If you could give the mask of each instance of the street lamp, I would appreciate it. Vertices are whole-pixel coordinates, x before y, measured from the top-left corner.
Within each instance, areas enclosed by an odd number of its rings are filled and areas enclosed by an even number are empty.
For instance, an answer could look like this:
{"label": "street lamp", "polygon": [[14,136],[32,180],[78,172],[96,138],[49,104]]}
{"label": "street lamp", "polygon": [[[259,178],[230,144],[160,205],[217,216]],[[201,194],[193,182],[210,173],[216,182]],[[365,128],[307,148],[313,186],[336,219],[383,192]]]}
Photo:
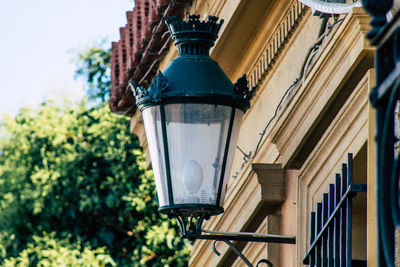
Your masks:
{"label": "street lamp", "polygon": [[177,219],[181,227],[183,237],[194,239],[209,239],[223,241],[231,245],[230,240],[243,240],[264,242],[295,243],[294,237],[251,236],[222,234],[202,235],[201,225],[203,221],[211,216],[223,213],[223,203],[243,114],[250,106],[250,100],[256,88],[249,90],[245,74],[233,84],[217,63],[209,57],[209,50],[214,44],[223,21],[213,16],[209,16],[207,21],[201,21],[199,15],[189,15],[188,20],[184,21],[177,17],[171,17],[165,21],[179,54],[167,67],[164,72],[160,71],[153,81],[148,90],[131,82],[130,84],[135,96],[137,106],[142,112],[159,201],[159,211]]}
{"label": "street lamp", "polygon": [[150,86],[149,90],[133,85],[138,108],[142,111],[153,168],[160,207],[158,211],[176,217],[194,217],[206,218],[223,212],[223,204],[227,181],[229,177],[242,117],[250,105],[250,99],[253,93],[248,89],[246,77],[241,78],[234,85],[216,62],[209,57],[209,50],[214,44],[223,21],[218,22],[218,17],[209,16],[207,21],[200,21],[199,15],[189,15],[187,21],[183,21],[176,17],[169,18],[166,22],[172,38],[179,50],[179,55],[168,66],[164,72],[159,72]]}

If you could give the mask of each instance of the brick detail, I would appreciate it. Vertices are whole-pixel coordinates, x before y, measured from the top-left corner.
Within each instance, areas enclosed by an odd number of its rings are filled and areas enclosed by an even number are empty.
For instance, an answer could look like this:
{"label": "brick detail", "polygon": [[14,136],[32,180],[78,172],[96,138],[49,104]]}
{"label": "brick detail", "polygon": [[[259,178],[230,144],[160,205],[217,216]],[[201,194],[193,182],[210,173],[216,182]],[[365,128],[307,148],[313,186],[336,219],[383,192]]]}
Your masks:
{"label": "brick detail", "polygon": [[118,60],[120,68],[119,83],[120,84],[124,83],[124,82],[128,77],[127,66],[128,68],[127,61],[127,47],[125,41],[125,35],[126,29],[124,28],[120,28],[120,34],[121,38],[119,42],[118,43]]}
{"label": "brick detail", "polygon": [[175,15],[183,15],[184,8],[191,0],[136,0],[135,6],[134,10],[126,12],[127,22],[126,26],[120,28],[120,40],[112,43],[111,64],[111,95],[109,104],[112,111],[118,113],[126,115],[131,115],[136,111],[135,101],[132,93],[128,87],[128,81],[133,80],[137,85],[148,86],[156,73],[158,64],[166,53],[169,46],[170,39],[169,35],[165,35],[167,28],[162,19]]}
{"label": "brick detail", "polygon": [[119,75],[120,71],[118,59],[118,44],[117,42],[113,42],[112,45],[112,49],[110,61],[111,73],[111,88],[114,89],[118,87],[119,85]]}

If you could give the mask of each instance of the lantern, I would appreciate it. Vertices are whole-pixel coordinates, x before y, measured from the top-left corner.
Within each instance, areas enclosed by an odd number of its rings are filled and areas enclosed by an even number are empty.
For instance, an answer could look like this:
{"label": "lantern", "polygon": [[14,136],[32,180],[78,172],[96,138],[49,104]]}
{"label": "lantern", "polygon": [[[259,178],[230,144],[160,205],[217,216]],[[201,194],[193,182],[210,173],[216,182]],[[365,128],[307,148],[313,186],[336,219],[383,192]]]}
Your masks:
{"label": "lantern", "polygon": [[159,211],[174,217],[199,217],[203,219],[223,212],[223,202],[230,173],[240,127],[243,115],[250,106],[250,100],[254,90],[249,90],[245,74],[234,85],[216,62],[209,57],[209,50],[214,44],[223,21],[218,21],[218,17],[209,16],[207,21],[201,21],[199,15],[189,15],[187,22],[173,16],[165,21],[174,42],[179,51],[179,55],[167,67],[164,72],[160,71],[151,84],[149,90],[131,83],[138,107],[142,112],[154,175],[159,203]]}

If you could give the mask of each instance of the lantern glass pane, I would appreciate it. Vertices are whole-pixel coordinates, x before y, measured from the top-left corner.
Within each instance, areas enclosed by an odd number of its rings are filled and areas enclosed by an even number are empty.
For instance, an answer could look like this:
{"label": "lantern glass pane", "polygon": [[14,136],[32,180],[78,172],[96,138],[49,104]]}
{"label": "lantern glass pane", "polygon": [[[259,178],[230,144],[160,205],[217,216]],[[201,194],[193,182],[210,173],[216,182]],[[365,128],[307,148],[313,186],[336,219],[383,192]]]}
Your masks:
{"label": "lantern glass pane", "polygon": [[206,204],[217,205],[216,202],[225,150],[230,118],[233,108],[228,106],[219,106],[211,104],[170,104],[165,106],[166,122],[169,155],[171,170],[171,175],[174,204]]}
{"label": "lantern glass pane", "polygon": [[229,146],[228,152],[224,177],[220,201],[221,202],[219,204],[222,208],[224,200],[226,191],[226,187],[227,183],[228,182],[230,177],[233,160],[236,149],[237,141],[239,134],[243,115],[243,111],[236,109],[234,119],[231,136]]}
{"label": "lantern glass pane", "polygon": [[169,205],[168,190],[166,173],[164,149],[161,124],[160,106],[155,106],[146,109],[142,112],[150,155],[155,181],[159,203],[160,206]]}

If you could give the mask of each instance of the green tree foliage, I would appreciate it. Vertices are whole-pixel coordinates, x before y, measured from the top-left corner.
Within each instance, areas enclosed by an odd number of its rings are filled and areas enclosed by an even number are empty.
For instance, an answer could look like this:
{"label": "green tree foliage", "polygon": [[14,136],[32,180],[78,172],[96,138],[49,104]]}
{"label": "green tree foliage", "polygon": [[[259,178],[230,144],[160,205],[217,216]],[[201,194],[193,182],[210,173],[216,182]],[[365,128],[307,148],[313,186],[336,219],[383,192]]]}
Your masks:
{"label": "green tree foliage", "polygon": [[75,75],[82,77],[87,83],[87,93],[90,100],[95,101],[102,103],[108,100],[110,93],[110,87],[111,83],[110,74],[110,61],[111,49],[104,49],[104,42],[89,48],[78,54],[78,68]]}
{"label": "green tree foliage", "polygon": [[71,243],[68,239],[61,240],[55,237],[54,233],[50,235],[44,235],[43,237],[33,236],[33,243],[28,244],[28,247],[22,251],[18,257],[12,257],[5,260],[4,267],[16,267],[37,266],[41,267],[56,266],[66,266],[70,267],[79,266],[101,267],[106,266],[116,266],[116,264],[110,256],[106,252],[105,248],[99,248],[92,250],[87,246],[83,247],[80,242],[75,242]]}
{"label": "green tree foliage", "polygon": [[[49,100],[37,109],[22,109],[15,118],[5,118],[0,124],[0,263],[7,262],[8,266],[13,263],[30,262],[31,266],[59,266],[56,260],[64,258],[73,263],[82,262],[81,266],[113,266],[115,261],[116,266],[183,266],[187,264],[190,245],[176,236],[177,226],[175,222],[158,214],[154,181],[151,171],[145,171],[143,151],[139,148],[137,137],[129,133],[129,118],[111,113],[105,104],[88,109],[85,101],[78,105],[57,102]],[[87,260],[93,261],[88,265]]]}

